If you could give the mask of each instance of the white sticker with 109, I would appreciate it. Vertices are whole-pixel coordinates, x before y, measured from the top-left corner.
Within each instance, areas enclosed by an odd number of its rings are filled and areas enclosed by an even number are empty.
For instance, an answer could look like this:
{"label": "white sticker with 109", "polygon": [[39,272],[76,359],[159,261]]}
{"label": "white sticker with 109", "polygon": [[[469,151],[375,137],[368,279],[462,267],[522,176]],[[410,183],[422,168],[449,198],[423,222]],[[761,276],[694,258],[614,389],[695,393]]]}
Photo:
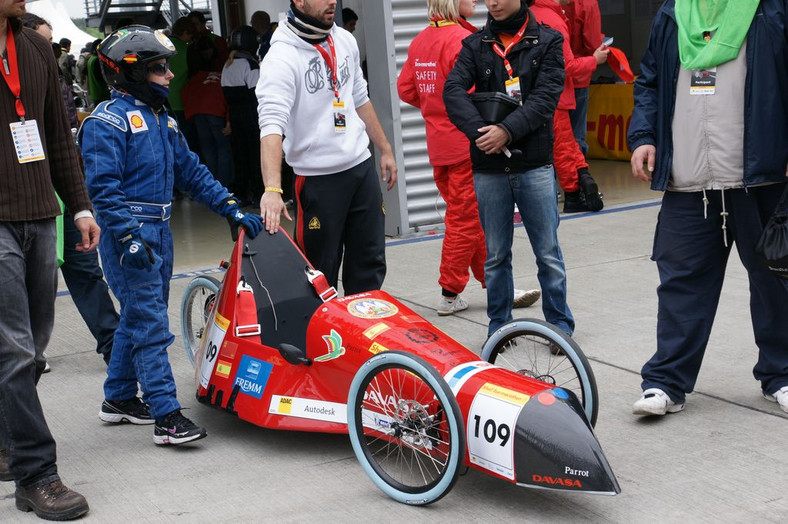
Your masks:
{"label": "white sticker with 109", "polygon": [[515,480],[514,465],[514,445],[516,424],[521,410],[530,397],[526,394],[487,383],[477,393],[470,408],[467,426],[467,439],[470,460],[472,464],[502,476],[511,480]]}
{"label": "white sticker with 109", "polygon": [[211,324],[211,328],[208,336],[205,341],[204,356],[202,363],[200,374],[200,384],[203,388],[207,388],[211,377],[213,373],[217,358],[230,321],[217,313]]}

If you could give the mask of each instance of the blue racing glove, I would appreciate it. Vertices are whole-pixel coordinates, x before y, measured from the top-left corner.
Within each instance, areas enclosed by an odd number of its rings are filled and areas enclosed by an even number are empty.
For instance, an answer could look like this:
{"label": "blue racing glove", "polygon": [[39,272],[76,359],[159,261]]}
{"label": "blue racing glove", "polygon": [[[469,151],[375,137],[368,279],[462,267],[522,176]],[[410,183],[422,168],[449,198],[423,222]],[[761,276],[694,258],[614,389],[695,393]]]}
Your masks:
{"label": "blue racing glove", "polygon": [[253,239],[262,231],[264,224],[262,217],[258,214],[252,213],[246,213],[241,210],[235,199],[231,197],[222,203],[220,211],[231,223],[246,228],[248,236]]}
{"label": "blue racing glove", "polygon": [[121,267],[125,264],[129,267],[140,269],[145,269],[150,271],[154,263],[154,257],[152,251],[147,243],[136,233],[130,233],[119,239],[124,248],[124,252],[121,257],[120,262]]}

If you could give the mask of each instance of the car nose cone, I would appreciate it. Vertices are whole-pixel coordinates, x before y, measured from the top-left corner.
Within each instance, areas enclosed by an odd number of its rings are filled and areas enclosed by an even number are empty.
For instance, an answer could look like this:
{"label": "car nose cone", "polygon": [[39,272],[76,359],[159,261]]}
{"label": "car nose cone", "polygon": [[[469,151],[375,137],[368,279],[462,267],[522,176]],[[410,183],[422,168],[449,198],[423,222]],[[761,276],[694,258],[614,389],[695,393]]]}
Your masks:
{"label": "car nose cone", "polygon": [[620,493],[620,487],[578,400],[574,394],[561,388],[556,388],[543,391],[536,395],[523,407],[518,418],[514,451],[517,484],[529,487],[612,495]]}

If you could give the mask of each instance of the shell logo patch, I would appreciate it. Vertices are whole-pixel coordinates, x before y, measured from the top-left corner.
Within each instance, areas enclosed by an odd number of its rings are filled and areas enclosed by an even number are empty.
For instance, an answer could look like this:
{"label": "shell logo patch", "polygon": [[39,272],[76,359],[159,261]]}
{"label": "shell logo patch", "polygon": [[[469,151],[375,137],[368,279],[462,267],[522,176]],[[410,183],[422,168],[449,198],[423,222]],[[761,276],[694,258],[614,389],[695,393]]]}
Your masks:
{"label": "shell logo patch", "polygon": [[388,348],[376,342],[373,342],[369,349],[369,352],[373,354],[378,354],[385,351],[388,351]]}
{"label": "shell logo patch", "polygon": [[386,318],[397,314],[398,310],[397,306],[387,301],[373,298],[371,299],[357,299],[350,302],[347,307],[348,312],[352,315],[361,318]]}
{"label": "shell logo patch", "polygon": [[131,127],[131,133],[137,133],[149,130],[148,129],[148,126],[139,110],[127,112],[127,118]]}
{"label": "shell logo patch", "polygon": [[309,222],[307,227],[311,230],[320,230],[321,228],[321,224],[318,218],[317,217],[313,217]]}

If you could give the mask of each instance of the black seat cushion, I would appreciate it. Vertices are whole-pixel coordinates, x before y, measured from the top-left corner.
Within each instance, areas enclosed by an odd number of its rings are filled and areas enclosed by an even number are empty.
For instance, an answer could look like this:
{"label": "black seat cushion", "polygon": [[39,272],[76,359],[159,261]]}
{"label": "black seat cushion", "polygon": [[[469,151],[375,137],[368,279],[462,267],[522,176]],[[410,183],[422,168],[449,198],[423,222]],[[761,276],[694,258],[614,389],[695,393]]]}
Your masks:
{"label": "black seat cushion", "polygon": [[243,248],[242,276],[253,291],[256,303],[258,320],[261,326],[260,340],[265,345],[276,348],[282,343],[290,344],[306,352],[306,331],[310,318],[322,303],[305,272],[308,262],[302,253],[287,234],[281,230],[272,236],[263,230],[255,239],[245,238]]}

